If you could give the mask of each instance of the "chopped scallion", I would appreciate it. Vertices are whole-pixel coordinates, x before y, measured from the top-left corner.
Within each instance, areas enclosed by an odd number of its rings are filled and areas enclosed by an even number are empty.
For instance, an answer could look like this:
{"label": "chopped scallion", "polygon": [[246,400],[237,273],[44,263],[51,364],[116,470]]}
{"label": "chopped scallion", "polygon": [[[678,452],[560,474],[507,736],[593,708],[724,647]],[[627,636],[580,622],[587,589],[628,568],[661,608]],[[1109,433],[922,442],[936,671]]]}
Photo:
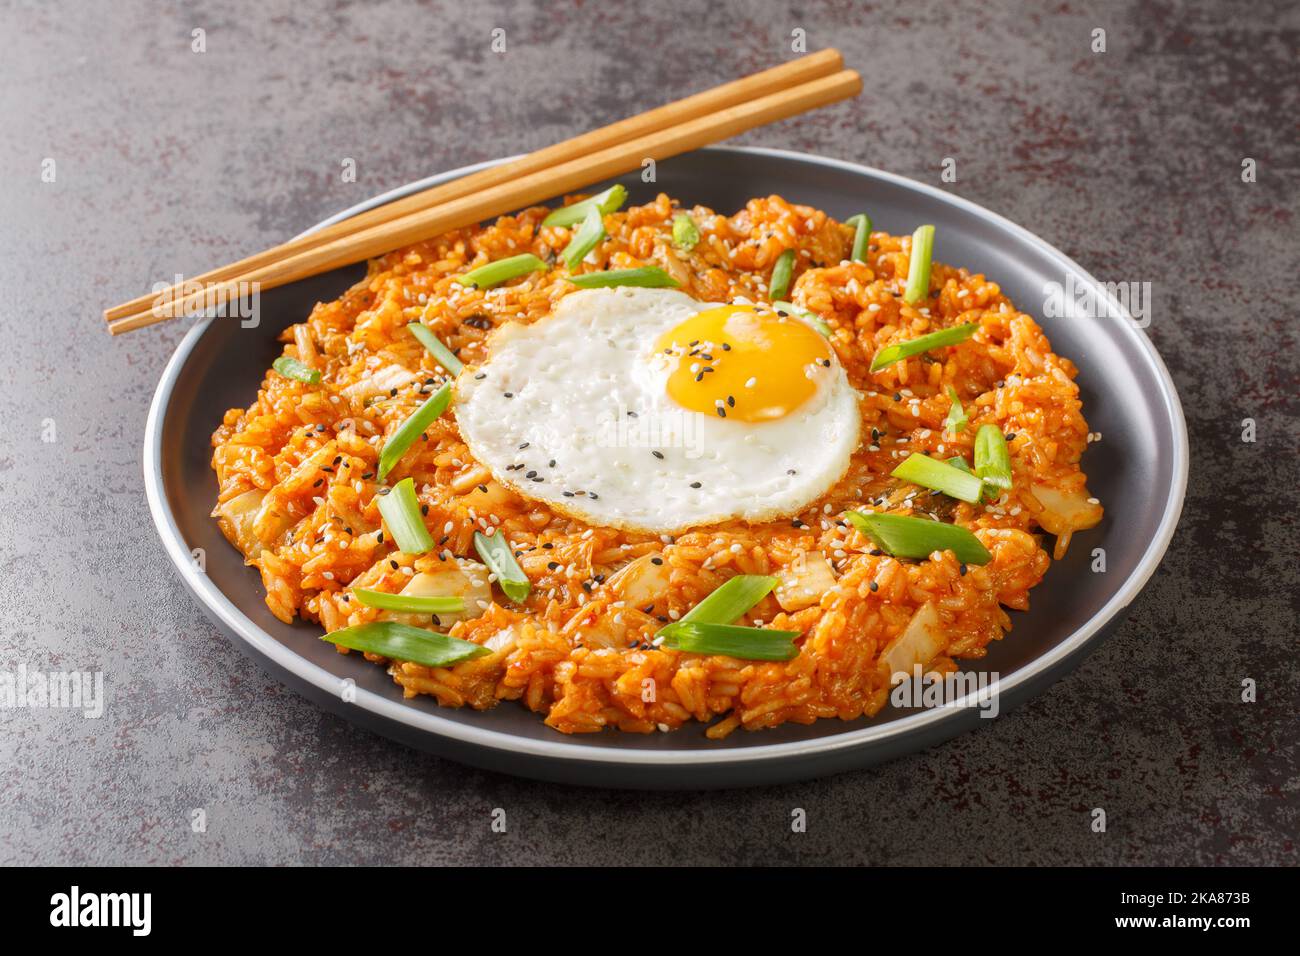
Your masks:
{"label": "chopped scallion", "polygon": [[672,235],[674,247],[688,251],[700,242],[701,235],[693,220],[688,213],[679,213],[674,217]]}
{"label": "chopped scallion", "polygon": [[909,265],[908,278],[903,300],[908,304],[916,305],[928,297],[930,280],[932,251],[935,230],[933,225],[921,225],[913,233]]}
{"label": "chopped scallion", "polygon": [[418,321],[410,324],[406,327],[446,371],[454,376],[458,376],[464,367],[463,363],[452,353],[450,349],[435,336],[432,331]]}
{"label": "chopped scallion", "polygon": [[908,516],[847,511],[845,515],[852,524],[866,535],[880,548],[895,557],[925,559],[935,551],[950,550],[963,563],[982,565],[989,562],[992,556],[973,533],[960,526],[932,520]]}
{"label": "chopped scallion", "polygon": [[854,216],[846,220],[846,224],[854,226],[856,230],[851,255],[851,260],[859,262],[866,262],[866,256],[868,251],[872,222],[871,218],[867,214],[863,213]]}
{"label": "chopped scallion", "polygon": [[920,453],[912,453],[905,461],[892,471],[892,476],[948,495],[970,503],[979,502],[983,489],[983,482],[977,477],[942,461],[938,461]]}
{"label": "chopped scallion", "polygon": [[446,409],[450,401],[451,382],[446,383],[417,409],[394,433],[384,445],[379,458],[378,477],[383,480],[392,468],[425,431]]}
{"label": "chopped scallion", "polygon": [[274,360],[272,367],[279,374],[287,378],[310,384],[320,384],[321,375],[319,371],[308,366],[297,359],[287,356],[282,356]]}
{"label": "chopped scallion", "polygon": [[491,262],[458,276],[453,280],[463,285],[468,285],[483,289],[490,288],[515,278],[537,271],[544,271],[548,268],[545,262],[530,252]]}
{"label": "chopped scallion", "polygon": [[875,372],[896,362],[938,347],[955,345],[971,337],[979,327],[979,323],[975,322],[946,328],[924,335],[912,340],[888,346],[878,352],[872,362],[870,371]]}
{"label": "chopped scallion", "polygon": [[616,211],[622,207],[628,196],[626,188],[620,184],[616,184],[603,192],[587,199],[552,211],[543,221],[543,227],[560,226],[569,226],[584,220],[589,210],[593,208],[597,209],[602,216]]}
{"label": "chopped scallion", "polygon": [[561,254],[561,257],[572,272],[592,249],[601,242],[605,235],[602,216],[600,210],[594,206],[589,209],[581,226],[573,235],[570,241]]}
{"label": "chopped scallion", "polygon": [[402,552],[410,554],[420,554],[432,549],[434,542],[424,522],[414,487],[413,479],[409,477],[397,483],[388,494],[377,497],[379,511],[387,527],[391,538]]}
{"label": "chopped scallion", "polygon": [[567,281],[582,288],[598,288],[628,286],[659,288],[668,287],[678,287],[679,283],[658,267],[640,267],[566,276]]}
{"label": "chopped scallion", "polygon": [[456,596],[439,597],[395,594],[363,588],[354,588],[352,592],[361,604],[369,607],[398,612],[426,614],[456,613],[464,610],[464,599]]}
{"label": "chopped scallion", "polygon": [[665,626],[659,633],[664,638],[662,646],[691,653],[722,655],[744,660],[786,661],[794,658],[799,652],[793,641],[801,632],[730,625],[683,621]]}
{"label": "chopped scallion", "polygon": [[949,386],[947,390],[952,403],[944,421],[944,426],[946,430],[954,434],[961,432],[968,423],[968,419],[958,395],[953,387]]}
{"label": "chopped scallion", "polygon": [[751,609],[778,585],[779,580],[773,576],[741,574],[733,577],[717,588],[682,617],[681,621],[698,623],[731,624]]}
{"label": "chopped scallion", "polygon": [[497,582],[507,597],[516,602],[521,602],[528,596],[531,586],[529,579],[519,566],[503,533],[499,530],[490,536],[475,531],[474,540],[476,550],[487,566],[496,574]]}
{"label": "chopped scallion", "polygon": [[792,277],[795,254],[794,249],[786,249],[778,256],[773,268],[769,285],[769,299],[775,300],[784,298],[788,291]]}
{"label": "chopped scallion", "polygon": [[787,300],[771,302],[772,308],[795,315],[814,327],[819,333],[828,338],[832,335],[832,330],[828,323],[818,315],[795,305]]}
{"label": "chopped scallion", "polygon": [[322,636],[322,640],[354,650],[382,655],[391,659],[435,667],[444,667],[461,661],[491,653],[490,649],[478,644],[436,632],[395,622],[372,622],[330,632]]}
{"label": "chopped scallion", "polygon": [[1012,475],[1009,449],[1004,435],[998,426],[991,424],[985,424],[977,431],[974,444],[974,473],[986,484],[1003,490],[1012,488]]}

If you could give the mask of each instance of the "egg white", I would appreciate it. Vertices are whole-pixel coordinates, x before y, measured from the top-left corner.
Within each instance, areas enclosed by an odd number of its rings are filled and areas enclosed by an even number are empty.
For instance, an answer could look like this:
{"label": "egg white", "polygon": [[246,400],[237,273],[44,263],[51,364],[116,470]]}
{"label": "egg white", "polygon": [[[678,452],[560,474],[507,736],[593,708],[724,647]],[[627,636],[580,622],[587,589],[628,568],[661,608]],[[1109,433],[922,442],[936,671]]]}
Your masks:
{"label": "egg white", "polygon": [[657,533],[673,533],[734,519],[759,522],[795,514],[827,491],[846,471],[860,435],[859,398],[838,362],[810,371],[818,385],[815,395],[784,418],[757,423],[718,417],[680,408],[667,394],[666,382],[675,362],[656,350],[657,338],[694,314],[712,307],[675,290],[626,287],[577,291],[564,297],[551,315],[530,325],[508,323],[493,335],[484,364],[464,369],[455,385],[455,412],[461,434],[474,455],[503,485],[590,524]]}

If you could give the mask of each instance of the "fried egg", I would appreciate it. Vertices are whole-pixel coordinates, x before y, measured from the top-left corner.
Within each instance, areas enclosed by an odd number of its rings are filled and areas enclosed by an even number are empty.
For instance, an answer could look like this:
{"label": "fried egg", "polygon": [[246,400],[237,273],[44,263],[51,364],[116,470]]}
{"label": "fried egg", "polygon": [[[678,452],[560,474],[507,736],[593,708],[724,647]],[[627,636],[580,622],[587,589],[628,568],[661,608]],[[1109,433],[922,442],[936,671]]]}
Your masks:
{"label": "fried egg", "polygon": [[734,519],[757,522],[795,514],[825,493],[844,474],[860,436],[859,398],[825,337],[800,319],[748,304],[700,303],[678,290],[624,287],[577,291],[564,297],[550,315],[532,324],[507,323],[492,336],[484,363],[463,370],[455,385],[457,425],[472,453],[503,485],[590,524],[666,534]]}

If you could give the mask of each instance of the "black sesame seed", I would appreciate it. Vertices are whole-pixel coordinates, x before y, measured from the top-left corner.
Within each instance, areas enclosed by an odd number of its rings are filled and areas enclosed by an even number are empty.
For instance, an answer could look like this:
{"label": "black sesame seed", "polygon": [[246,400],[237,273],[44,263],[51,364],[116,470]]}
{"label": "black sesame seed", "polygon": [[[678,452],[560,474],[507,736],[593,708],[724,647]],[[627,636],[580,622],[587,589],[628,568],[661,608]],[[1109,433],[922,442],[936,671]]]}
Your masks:
{"label": "black sesame seed", "polygon": [[514,397],[514,393],[510,392],[504,392],[503,395],[505,398],[509,399]]}
{"label": "black sesame seed", "polygon": [[868,553],[873,556],[883,556],[883,550],[872,548]]}
{"label": "black sesame seed", "polygon": [[479,484],[477,487],[480,492],[484,493],[488,493],[488,487],[484,484]]}
{"label": "black sesame seed", "polygon": [[313,483],[313,487],[318,487],[324,482],[324,478],[319,478]]}
{"label": "black sesame seed", "polygon": [[562,494],[564,497],[568,497],[570,498],[574,497],[574,493],[570,491],[563,491]]}
{"label": "black sesame seed", "polygon": [[698,489],[702,487],[702,482],[697,481],[690,483],[690,487],[694,489]]}
{"label": "black sesame seed", "polygon": [[525,477],[529,479],[535,478],[537,474],[536,470],[530,470],[525,473]]}
{"label": "black sesame seed", "polygon": [[547,564],[547,569],[553,571],[559,568],[558,562],[552,561]]}
{"label": "black sesame seed", "polygon": [[423,516],[427,516],[429,512],[429,506],[426,504],[422,504],[420,508],[421,513]]}
{"label": "black sesame seed", "polygon": [[482,380],[486,378],[486,372],[479,372],[474,377],[475,380]]}
{"label": "black sesame seed", "polygon": [[542,549],[548,550],[553,549],[554,545],[552,542],[546,542],[541,545]]}
{"label": "black sesame seed", "polygon": [[967,564],[963,563],[959,565],[959,574],[964,577],[968,571]]}
{"label": "black sesame seed", "polygon": [[596,492],[589,492],[587,496],[593,500],[598,500],[599,496]]}
{"label": "black sesame seed", "polygon": [[1016,437],[1016,433],[1012,432],[1005,435],[1005,441],[1009,442],[1013,441]]}
{"label": "black sesame seed", "polygon": [[548,463],[548,467],[553,468],[554,468],[556,464],[556,460],[555,459],[551,459]]}
{"label": "black sesame seed", "polygon": [[729,395],[726,400],[728,406],[734,408],[735,406],[735,401],[734,396]]}
{"label": "black sesame seed", "polygon": [[726,411],[724,407],[720,406],[716,408],[717,415],[722,418],[726,418]]}
{"label": "black sesame seed", "polygon": [[873,592],[878,591],[879,586],[876,581],[871,581],[869,584],[869,589]]}
{"label": "black sesame seed", "polygon": [[523,450],[529,447],[530,443],[526,441],[518,445],[518,450]]}
{"label": "black sesame seed", "polygon": [[723,343],[721,347],[723,351],[729,351],[731,350],[731,346],[727,343]]}
{"label": "black sesame seed", "polygon": [[652,557],[650,562],[654,565],[659,566],[663,564],[663,559],[659,557]]}
{"label": "black sesame seed", "polygon": [[440,547],[445,544],[449,539],[451,535],[443,535],[436,544]]}
{"label": "black sesame seed", "polygon": [[663,460],[665,456],[664,457],[663,453],[657,450],[652,450],[652,455],[658,459]]}
{"label": "black sesame seed", "polygon": [[390,565],[393,570],[398,570],[400,565],[394,560],[390,560]]}
{"label": "black sesame seed", "polygon": [[377,542],[382,544],[384,540],[384,534],[382,530],[379,530],[377,537]]}
{"label": "black sesame seed", "polygon": [[901,393],[895,392],[893,395],[893,401],[897,402],[901,401],[902,397]]}

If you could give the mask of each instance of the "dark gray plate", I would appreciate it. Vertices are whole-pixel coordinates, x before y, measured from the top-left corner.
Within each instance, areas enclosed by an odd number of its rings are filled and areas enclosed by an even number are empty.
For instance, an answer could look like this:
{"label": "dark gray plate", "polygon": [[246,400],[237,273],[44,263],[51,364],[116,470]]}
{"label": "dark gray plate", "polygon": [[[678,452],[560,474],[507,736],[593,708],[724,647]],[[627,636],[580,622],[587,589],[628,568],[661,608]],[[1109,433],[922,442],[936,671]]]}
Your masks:
{"label": "dark gray plate", "polygon": [[[383,668],[335,652],[310,624],[283,625],[266,610],[260,578],[225,540],[209,515],[218,488],[209,465],[209,436],[227,409],[249,405],[267,368],[280,351],[276,334],[306,316],[316,301],[333,299],[364,273],[358,265],[262,294],[260,326],[245,330],[232,318],[199,322],[181,342],[158,387],[147,424],[143,466],[151,512],[169,554],[208,615],[278,677],[328,709],[377,732],[466,763],[536,778],[599,785],[656,788],[730,787],[801,779],[864,766],[932,745],[977,724],[979,709],[967,707],[906,711],[886,707],[876,718],[736,733],[723,742],[708,741],[697,724],[671,734],[560,736],[522,706],[508,702],[488,713],[440,708],[427,697],[406,702]],[[636,174],[622,178],[636,204],[658,191],[729,214],[753,197],[775,193],[842,218],[867,209],[879,229],[907,234],[923,221],[937,226],[935,257],[989,275],[1021,309],[1038,314],[1056,350],[1078,364],[1086,417],[1104,439],[1091,447],[1084,461],[1090,488],[1107,506],[1103,525],[1076,537],[1070,552],[1032,593],[1032,611],[1013,614],[1014,629],[977,667],[1000,675],[996,688],[1002,713],[1061,678],[1109,631],[1148,579],[1164,554],[1182,506],[1188,462],[1185,424],[1173,383],[1149,340],[1125,317],[1040,317],[1049,282],[1096,289],[1096,281],[1053,247],[993,213],[939,190],[862,166],[774,150],[716,148],[659,163],[657,184],[646,186]],[[328,223],[478,168],[468,167],[416,182],[333,217]],[[1106,549],[1106,573],[1090,571],[1093,548]],[[206,572],[197,571],[190,555],[198,547],[206,554]]]}

